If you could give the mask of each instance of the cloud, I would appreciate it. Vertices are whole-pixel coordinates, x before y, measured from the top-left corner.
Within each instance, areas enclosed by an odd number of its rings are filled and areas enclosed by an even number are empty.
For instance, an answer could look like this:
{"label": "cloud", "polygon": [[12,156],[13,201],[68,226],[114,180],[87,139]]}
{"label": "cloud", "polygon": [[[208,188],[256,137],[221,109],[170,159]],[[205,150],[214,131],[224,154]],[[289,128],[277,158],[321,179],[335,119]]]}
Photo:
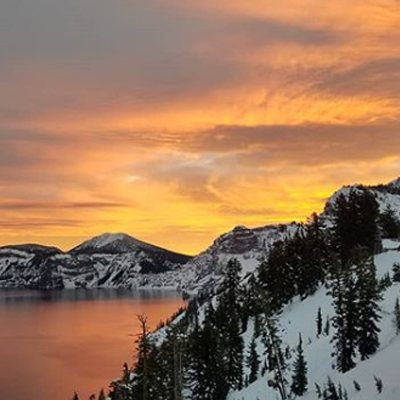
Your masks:
{"label": "cloud", "polygon": [[31,210],[46,211],[62,210],[87,209],[104,209],[123,208],[129,205],[121,203],[105,202],[87,202],[67,203],[45,202],[31,202],[13,201],[1,202],[0,200],[0,210],[19,211]]}
{"label": "cloud", "polygon": [[400,149],[400,135],[395,134],[399,129],[399,124],[387,122],[387,124],[349,125],[331,125],[310,124],[295,126],[257,126],[253,127],[239,126],[221,126],[202,133],[191,144],[194,151],[206,152],[237,153],[244,164],[277,165],[297,164],[302,165],[323,165],[342,162],[373,161],[386,157],[397,157]]}
{"label": "cloud", "polygon": [[56,245],[70,246],[75,239],[106,231],[125,231],[164,246],[191,253],[201,250],[218,234],[238,224],[253,226],[305,218],[311,211],[320,209],[325,198],[340,185],[354,182],[375,183],[395,178],[400,168],[399,34],[397,28],[400,18],[397,0],[339,1],[322,3],[318,0],[249,2],[244,0],[217,0],[213,2],[162,0],[71,1],[51,0],[5,0],[0,3],[0,84],[2,91],[0,102],[0,243],[9,238],[28,237],[47,238]]}
{"label": "cloud", "polygon": [[400,92],[400,57],[396,56],[380,58],[369,60],[345,71],[327,71],[324,77],[316,84],[314,89],[318,91],[328,91],[328,92],[342,95],[372,94],[375,96],[383,96],[399,100]]}

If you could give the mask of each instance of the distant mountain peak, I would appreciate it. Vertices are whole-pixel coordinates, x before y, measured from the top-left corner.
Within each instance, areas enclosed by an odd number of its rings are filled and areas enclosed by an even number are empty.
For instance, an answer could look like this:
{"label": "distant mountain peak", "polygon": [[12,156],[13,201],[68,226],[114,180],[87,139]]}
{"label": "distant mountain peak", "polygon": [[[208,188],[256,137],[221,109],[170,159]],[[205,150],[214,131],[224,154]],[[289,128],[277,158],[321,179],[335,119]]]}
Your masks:
{"label": "distant mountain peak", "polygon": [[128,234],[122,233],[104,233],[86,241],[71,250],[71,253],[87,253],[91,254],[96,253],[124,253],[144,249],[156,248],[151,245],[134,238]]}
{"label": "distant mountain peak", "polygon": [[55,247],[51,246],[47,246],[39,244],[33,243],[27,243],[25,244],[9,245],[0,247],[0,251],[16,250],[28,253],[39,254],[61,254],[62,252],[61,250]]}

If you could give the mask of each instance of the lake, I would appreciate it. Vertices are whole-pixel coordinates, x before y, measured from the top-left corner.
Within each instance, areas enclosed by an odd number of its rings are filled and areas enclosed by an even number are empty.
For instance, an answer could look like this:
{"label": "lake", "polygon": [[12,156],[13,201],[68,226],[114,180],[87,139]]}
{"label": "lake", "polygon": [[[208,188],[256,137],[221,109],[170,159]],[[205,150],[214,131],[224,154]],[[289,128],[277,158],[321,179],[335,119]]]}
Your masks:
{"label": "lake", "polygon": [[86,400],[92,392],[97,394],[101,387],[108,390],[108,385],[112,379],[117,378],[121,375],[122,366],[125,361],[131,364],[134,356],[135,336],[139,331],[139,325],[135,315],[144,313],[148,316],[150,327],[154,328],[161,319],[166,319],[184,303],[178,293],[170,291],[85,290],[77,289],[45,292],[21,290],[0,290],[0,400],[70,400],[75,390],[82,400]]}

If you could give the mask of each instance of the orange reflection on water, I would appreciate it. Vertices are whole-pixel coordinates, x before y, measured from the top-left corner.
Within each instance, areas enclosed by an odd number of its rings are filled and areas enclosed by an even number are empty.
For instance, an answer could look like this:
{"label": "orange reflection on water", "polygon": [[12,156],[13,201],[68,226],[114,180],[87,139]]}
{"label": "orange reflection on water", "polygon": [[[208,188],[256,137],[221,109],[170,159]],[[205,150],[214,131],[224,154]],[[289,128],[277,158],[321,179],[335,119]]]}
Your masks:
{"label": "orange reflection on water", "polygon": [[[4,299],[4,292],[0,292],[0,398],[11,400],[55,400],[69,400],[75,389],[83,400],[102,387],[106,389],[111,380],[119,377],[124,361],[132,364],[135,350],[135,335],[139,330],[136,315],[142,313],[148,315],[150,328],[154,329],[159,321],[170,316],[183,302],[177,294],[158,292],[139,297],[134,294],[125,293],[113,299],[113,294],[107,299],[95,295],[90,299],[77,299],[74,293],[66,294],[67,298],[40,300],[27,292],[13,292],[6,293],[7,300]],[[23,374],[24,384],[20,385]],[[17,299],[15,293],[20,293]],[[31,298],[25,297],[27,293]]]}

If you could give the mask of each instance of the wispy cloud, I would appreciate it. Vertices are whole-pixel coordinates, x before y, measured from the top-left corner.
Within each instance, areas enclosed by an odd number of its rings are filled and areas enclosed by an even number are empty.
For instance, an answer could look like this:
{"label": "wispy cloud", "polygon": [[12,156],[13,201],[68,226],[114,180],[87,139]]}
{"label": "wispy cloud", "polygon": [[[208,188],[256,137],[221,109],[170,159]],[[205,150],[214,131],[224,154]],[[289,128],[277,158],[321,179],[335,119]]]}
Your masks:
{"label": "wispy cloud", "polygon": [[171,0],[117,1],[5,0],[0,3],[0,88],[0,243],[48,238],[51,243],[64,247],[102,231],[125,231],[161,245],[188,252],[200,251],[217,235],[237,224],[260,225],[267,223],[303,219],[312,211],[321,208],[325,198],[340,185],[356,182],[374,183],[394,178],[400,172],[400,38],[399,33],[400,13],[397,0],[341,0],[323,3],[319,0],[253,2],[246,0],[219,0],[208,2]]}

